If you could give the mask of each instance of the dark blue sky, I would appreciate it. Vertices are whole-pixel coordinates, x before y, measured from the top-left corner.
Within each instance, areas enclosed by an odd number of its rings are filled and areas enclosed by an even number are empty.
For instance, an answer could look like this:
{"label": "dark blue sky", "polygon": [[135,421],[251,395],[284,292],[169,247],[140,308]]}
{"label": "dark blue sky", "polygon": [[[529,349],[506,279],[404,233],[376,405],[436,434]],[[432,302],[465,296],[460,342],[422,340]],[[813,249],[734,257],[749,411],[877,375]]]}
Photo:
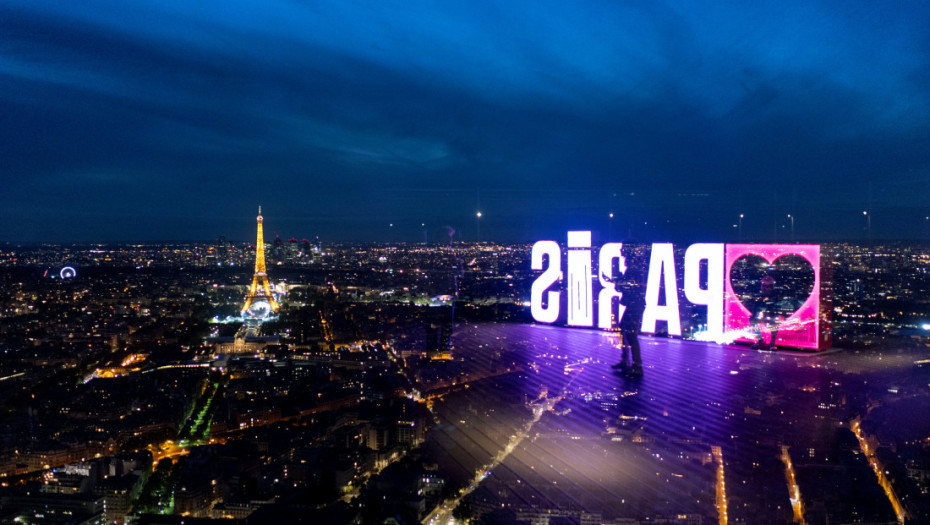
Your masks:
{"label": "dark blue sky", "polygon": [[737,217],[743,212],[743,239],[788,241],[793,213],[797,240],[866,239],[865,209],[870,209],[873,238],[930,239],[930,111],[930,2],[773,1],[733,2],[367,1],[307,2],[276,0],[253,2],[5,0],[0,13],[0,241],[87,241],[252,238],[256,205],[263,205],[268,232],[327,239],[416,240],[449,224],[467,239],[476,236],[475,210],[482,209],[482,238],[531,241],[581,228],[642,240],[735,240]]}

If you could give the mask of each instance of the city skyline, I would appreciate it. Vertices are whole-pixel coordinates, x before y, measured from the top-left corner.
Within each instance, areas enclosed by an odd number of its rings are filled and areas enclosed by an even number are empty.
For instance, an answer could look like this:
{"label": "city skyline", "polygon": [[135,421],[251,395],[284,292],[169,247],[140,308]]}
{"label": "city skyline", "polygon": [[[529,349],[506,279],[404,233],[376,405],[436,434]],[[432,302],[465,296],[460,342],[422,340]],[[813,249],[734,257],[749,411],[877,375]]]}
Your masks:
{"label": "city skyline", "polygon": [[[91,523],[175,523],[193,516],[234,523],[380,523],[399,516],[407,523],[600,523],[606,525],[724,523],[925,522],[930,514],[930,424],[912,415],[930,407],[928,296],[930,255],[915,245],[823,244],[832,269],[832,350],[798,352],[784,339],[775,351],[751,345],[704,342],[712,311],[690,292],[685,261],[679,337],[667,319],[668,337],[641,335],[643,375],[616,371],[625,332],[532,323],[530,302],[539,273],[528,264],[532,249],[528,244],[420,244],[275,242],[268,248],[218,239],[213,243],[0,247],[0,400],[0,507],[8,521],[51,523],[59,513]],[[623,252],[631,281],[622,284],[626,301],[647,295],[650,285],[634,278],[655,250],[629,242]],[[804,268],[788,261],[775,275],[780,298],[787,287],[806,294]],[[750,257],[734,289],[751,305],[759,280]],[[242,315],[243,304],[272,294],[281,308],[271,316]],[[267,269],[270,292],[252,288]],[[688,261],[691,247],[678,246],[673,258]]]}
{"label": "city skyline", "polygon": [[13,2],[0,7],[4,117],[0,145],[5,190],[0,200],[0,242],[91,242],[250,238],[252,225],[240,218],[263,203],[276,232],[329,239],[416,242],[455,228],[460,240],[531,241],[576,228],[618,240],[809,241],[930,240],[930,95],[927,90],[930,43],[922,26],[930,8],[919,2],[882,6],[866,3],[673,4],[567,6],[554,4],[383,5],[371,3],[298,6],[287,3],[243,4]]}

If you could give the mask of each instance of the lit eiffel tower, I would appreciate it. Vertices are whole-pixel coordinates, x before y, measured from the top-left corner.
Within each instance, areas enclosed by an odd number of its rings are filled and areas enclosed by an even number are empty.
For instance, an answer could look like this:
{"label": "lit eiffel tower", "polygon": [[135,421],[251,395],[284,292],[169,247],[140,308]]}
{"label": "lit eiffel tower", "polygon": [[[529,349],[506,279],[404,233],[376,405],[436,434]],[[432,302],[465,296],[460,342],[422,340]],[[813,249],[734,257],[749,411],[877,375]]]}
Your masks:
{"label": "lit eiffel tower", "polygon": [[[279,306],[272,293],[267,277],[264,252],[263,227],[263,218],[261,214],[261,208],[259,205],[259,214],[257,218],[257,234],[255,268],[252,284],[246,297],[242,312],[243,317],[249,312],[256,317],[264,317],[278,310]],[[264,308],[265,303],[269,306]]]}

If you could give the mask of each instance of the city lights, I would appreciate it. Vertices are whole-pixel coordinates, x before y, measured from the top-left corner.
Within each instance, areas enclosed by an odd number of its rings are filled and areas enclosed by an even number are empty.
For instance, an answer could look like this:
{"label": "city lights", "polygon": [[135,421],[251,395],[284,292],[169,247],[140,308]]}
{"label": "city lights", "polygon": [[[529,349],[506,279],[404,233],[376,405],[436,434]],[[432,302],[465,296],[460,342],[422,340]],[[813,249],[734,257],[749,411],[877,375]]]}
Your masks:
{"label": "city lights", "polygon": [[[930,256],[906,247],[869,248],[849,245],[594,244],[593,233],[580,232],[560,244],[507,245],[488,242],[426,245],[420,242],[308,244],[306,251],[277,241],[264,246],[266,275],[281,309],[275,317],[238,316],[258,254],[253,242],[218,242],[140,246],[39,247],[17,250],[15,263],[41,276],[67,249],[74,268],[89,268],[80,279],[37,278],[5,288],[3,328],[56,343],[20,346],[5,338],[3,388],[31,387],[23,417],[5,423],[38,439],[21,441],[0,467],[7,478],[40,479],[57,490],[71,482],[51,470],[69,465],[123,461],[151,471],[135,503],[140,512],[208,516],[255,515],[285,508],[268,495],[307,491],[322,472],[341,472],[329,482],[330,505],[356,506],[362,498],[375,498],[397,514],[410,497],[423,501],[417,521],[448,522],[500,509],[531,520],[558,514],[575,519],[658,519],[650,508],[656,500],[682,520],[750,522],[758,515],[799,522],[857,516],[896,521],[922,493],[905,490],[906,463],[843,418],[854,412],[879,432],[905,432],[888,407],[921,402],[928,322],[920,308],[868,310],[879,293],[905,294],[930,266]],[[845,271],[832,279],[833,337],[839,350],[821,356],[783,349],[751,352],[749,346],[766,327],[748,323],[728,330],[726,303],[716,306],[730,289],[748,312],[764,271],[771,271],[783,301],[793,300],[787,284],[815,291],[817,252]],[[578,329],[567,321],[595,326],[600,320],[626,316],[636,297],[659,308],[655,327],[664,329],[677,311],[681,336],[640,336],[643,376],[612,369],[630,343],[622,332]],[[207,497],[216,488],[234,494],[243,475],[233,464],[264,472],[269,485],[254,485],[254,503]],[[814,325],[801,311],[778,322],[778,340]],[[791,457],[778,445],[746,441],[762,428],[781,441],[781,429],[792,429]],[[64,448],[47,447],[47,432],[60,427],[83,437]],[[838,451],[847,429],[863,436],[862,455]],[[905,434],[899,451],[920,458],[924,435]],[[187,463],[221,469],[202,486]],[[785,498],[757,496],[769,484],[784,486]],[[101,512],[127,512],[126,500],[111,500]],[[573,510],[572,503],[597,495],[590,511]],[[558,304],[554,323],[532,324],[532,315],[550,315]],[[0,253],[0,272],[12,264],[13,254]],[[838,479],[810,479],[811,472],[837,473]],[[843,499],[850,490],[871,494],[870,498]],[[159,289],[159,300],[149,300],[139,290]],[[838,491],[817,491],[820,482],[841,487]],[[63,383],[48,377],[49,370],[60,370]]]}
{"label": "city lights", "polygon": [[605,525],[930,524],[930,70],[930,2],[529,2],[306,2],[106,2],[6,0],[0,8],[0,478],[0,524],[214,524]]}

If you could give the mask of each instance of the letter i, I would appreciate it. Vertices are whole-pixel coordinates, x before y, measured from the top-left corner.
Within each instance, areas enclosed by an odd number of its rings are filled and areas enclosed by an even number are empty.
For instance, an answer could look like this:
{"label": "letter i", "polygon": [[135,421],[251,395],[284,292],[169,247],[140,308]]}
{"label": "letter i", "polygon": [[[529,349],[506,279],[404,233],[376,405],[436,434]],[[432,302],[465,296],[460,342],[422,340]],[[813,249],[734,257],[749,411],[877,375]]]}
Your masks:
{"label": "letter i", "polygon": [[568,313],[567,324],[574,326],[593,326],[594,322],[591,245],[591,231],[568,231],[568,253],[567,257],[568,275]]}

